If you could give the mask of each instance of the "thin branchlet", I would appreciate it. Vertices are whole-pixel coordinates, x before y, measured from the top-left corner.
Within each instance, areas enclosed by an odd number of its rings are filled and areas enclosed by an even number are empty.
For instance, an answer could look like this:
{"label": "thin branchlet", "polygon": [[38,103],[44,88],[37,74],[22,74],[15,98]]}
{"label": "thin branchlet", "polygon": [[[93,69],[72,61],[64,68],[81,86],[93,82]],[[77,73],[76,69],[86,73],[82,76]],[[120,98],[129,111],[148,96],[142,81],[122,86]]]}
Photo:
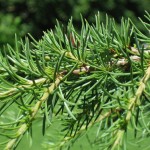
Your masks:
{"label": "thin branchlet", "polygon": [[[132,113],[133,115],[136,107],[136,106],[140,106],[141,100],[140,102],[140,98],[145,89],[147,81],[150,79],[150,66],[149,66],[146,71],[144,76],[141,80],[139,84],[139,86],[133,98],[130,98],[128,104],[129,102],[128,108],[127,115],[126,113],[125,120],[127,124],[130,122],[130,121],[132,117]],[[117,146],[121,144],[121,141],[124,135],[124,133],[126,129],[127,128],[118,130],[118,132],[116,134],[117,138],[114,143],[112,147],[112,150],[114,150]]]}
{"label": "thin branchlet", "polygon": [[10,140],[4,149],[7,150],[12,150],[10,149],[14,148],[15,144],[20,137],[21,136],[27,131],[30,126],[28,123],[28,122],[32,122],[32,121],[35,117],[41,107],[42,104],[47,100],[49,96],[60,83],[62,79],[62,78],[60,75],[59,78],[58,77],[54,83],[52,83],[52,84],[45,92],[41,98],[35,105],[32,109],[31,107],[31,114],[29,119],[27,123],[22,124],[20,128],[18,129],[17,133],[17,137],[13,139]]}

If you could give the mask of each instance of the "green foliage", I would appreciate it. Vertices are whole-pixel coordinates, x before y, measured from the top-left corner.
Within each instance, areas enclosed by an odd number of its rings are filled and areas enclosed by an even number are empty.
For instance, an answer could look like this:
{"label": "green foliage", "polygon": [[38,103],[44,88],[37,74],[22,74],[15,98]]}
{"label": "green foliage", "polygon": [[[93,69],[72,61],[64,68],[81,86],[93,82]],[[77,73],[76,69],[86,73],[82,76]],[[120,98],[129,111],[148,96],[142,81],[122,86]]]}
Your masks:
{"label": "green foliage", "polygon": [[[96,23],[92,25],[82,18],[81,20],[82,24],[80,33],[75,30],[71,18],[66,28],[58,22],[55,31],[52,30],[45,32],[41,40],[37,41],[30,35],[31,42],[26,36],[24,41],[19,41],[15,37],[15,49],[8,45],[6,50],[0,52],[0,123],[1,147],[7,150],[16,148],[23,137],[25,133],[30,133],[32,141],[32,126],[35,120],[39,120],[43,123],[41,129],[43,136],[48,133],[47,127],[53,133],[53,137],[58,136],[53,130],[53,120],[60,121],[61,125],[56,124],[56,127],[61,129],[61,135],[56,142],[50,141],[49,144],[43,144],[45,148],[56,149],[67,149],[71,148],[72,144],[83,135],[93,130],[97,132],[90,145],[98,145],[98,149],[128,149],[128,143],[130,139],[127,134],[130,130],[138,140],[145,140],[149,135],[149,105],[150,97],[149,93],[150,89],[149,82],[150,84],[150,54],[150,37],[144,34],[135,26],[131,20],[122,18],[121,23],[121,27],[117,28],[115,21],[106,16],[106,21],[102,22],[99,14],[95,16]],[[148,22],[141,21],[147,32],[149,32],[150,22],[150,15],[147,11],[145,17]]]}
{"label": "green foliage", "polygon": [[13,15],[9,14],[5,15],[2,13],[0,13],[0,36],[1,34],[0,39],[0,47],[2,47],[8,43],[13,46],[14,46],[14,34],[16,33],[17,35],[23,37],[21,36],[25,36],[25,35],[28,30],[25,25],[22,25],[21,22],[21,18],[19,17],[14,17]]}
{"label": "green foliage", "polygon": [[[149,2],[149,0],[141,0],[143,1],[137,0],[101,0],[75,0],[77,1],[67,0],[31,0],[28,1],[24,0],[1,0],[0,3],[0,8],[1,12],[4,17],[2,17],[3,22],[7,21],[7,16],[13,16],[14,20],[19,17],[19,24],[14,23],[8,27],[3,30],[3,37],[8,37],[6,36],[12,37],[12,34],[19,33],[22,31],[25,33],[31,33],[36,39],[41,37],[43,35],[43,31],[54,27],[56,23],[56,19],[63,22],[66,26],[69,19],[72,15],[74,19],[74,24],[76,28],[80,29],[81,24],[80,19],[80,14],[82,14],[89,22],[93,24],[94,20],[93,16],[99,11],[101,12],[101,18],[104,22],[105,14],[107,13],[109,17],[114,17],[116,21],[120,24],[121,17],[123,16],[126,18],[130,17],[138,27],[139,29],[144,31],[143,26],[142,27],[137,18],[138,17],[143,17],[144,13],[145,10],[150,11]],[[15,30],[11,31],[13,25],[13,28],[15,24],[16,25]],[[8,39],[2,42],[9,43]],[[21,34],[22,37],[25,34]],[[6,16],[6,21],[5,20],[5,14]],[[10,44],[12,44],[11,40]],[[11,23],[11,21],[8,22]]]}

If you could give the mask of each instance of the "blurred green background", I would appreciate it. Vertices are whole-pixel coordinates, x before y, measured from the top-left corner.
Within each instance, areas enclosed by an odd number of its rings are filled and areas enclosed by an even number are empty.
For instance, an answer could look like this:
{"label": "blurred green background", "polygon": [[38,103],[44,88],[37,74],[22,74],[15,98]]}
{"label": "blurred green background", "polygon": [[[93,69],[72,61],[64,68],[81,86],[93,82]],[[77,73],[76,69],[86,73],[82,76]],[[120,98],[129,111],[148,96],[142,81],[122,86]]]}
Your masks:
{"label": "blurred green background", "polygon": [[[126,18],[130,17],[137,26],[144,32],[144,28],[143,27],[138,19],[139,16],[143,19],[144,13],[145,15],[145,10],[150,12],[150,0],[0,0],[0,49],[8,43],[14,47],[14,38],[15,33],[20,37],[24,37],[27,33],[31,33],[31,34],[35,39],[39,40],[44,33],[42,32],[50,29],[54,29],[56,23],[56,19],[63,23],[65,26],[72,15],[73,17],[74,24],[77,29],[80,29],[81,24],[81,20],[80,13],[85,18],[91,23],[95,21],[94,15],[99,11],[101,14],[101,19],[104,20],[106,13],[111,17],[114,17],[118,24],[119,24],[122,16]],[[60,122],[54,121],[53,127],[47,130],[48,135],[45,137],[42,136],[42,129],[41,120],[33,123],[33,145],[29,147],[29,136],[25,136],[17,150],[26,150],[30,149],[34,150],[49,149],[46,147],[42,146],[43,141],[50,140],[53,135],[60,134],[60,130],[55,132],[55,128],[60,129]],[[92,149],[98,149],[98,147],[92,147],[90,143],[89,138],[91,139],[95,138],[96,131],[94,126],[93,129],[89,131],[88,135],[86,134],[80,139],[76,143],[71,149],[73,150]],[[131,141],[129,150],[137,149],[141,149],[140,144],[136,146],[134,145],[135,143]],[[149,140],[147,140],[146,143],[149,143]],[[132,139],[134,137],[129,137]]]}
{"label": "blurred green background", "polygon": [[[61,134],[61,131],[63,128],[61,124],[62,122],[59,120],[55,119],[52,121],[52,125],[46,130],[46,135],[44,136],[43,137],[41,129],[42,127],[41,121],[40,119],[33,122],[32,129],[32,141],[30,135],[26,133],[26,135],[24,136],[16,150],[56,150],[60,150],[57,146],[53,149],[52,149],[53,143],[57,144],[63,137],[63,134]],[[105,149],[101,147],[100,148],[98,143],[94,143],[94,141],[99,137],[96,137],[98,128],[99,128],[99,123],[96,123],[94,126],[87,130],[81,133],[83,134],[73,142],[73,141],[67,144],[66,142],[66,145],[61,150],[103,150]],[[149,144],[150,139],[148,136],[146,140],[139,140],[142,138],[139,138],[142,133],[140,130],[138,133],[138,135],[136,139],[135,140],[134,133],[131,126],[128,131],[127,133],[127,137],[128,139],[126,144],[127,146],[127,150],[148,150],[150,149],[150,145]],[[70,149],[67,149],[68,144],[72,144],[71,145]]]}
{"label": "blurred green background", "polygon": [[14,39],[14,35],[16,32],[18,36],[23,37],[28,33],[32,34],[34,38],[38,39],[42,37],[43,32],[49,29],[53,29],[56,23],[56,18],[64,24],[66,25],[70,17],[73,16],[74,24],[76,28],[80,28],[81,23],[80,20],[80,13],[85,18],[91,23],[95,21],[94,15],[100,10],[102,21],[105,17],[106,13],[110,16],[115,18],[115,20],[119,23],[122,16],[132,18],[133,22],[142,30],[144,30],[139,21],[136,17],[141,17],[143,18],[145,10],[150,11],[150,0],[41,0],[6,0],[0,0],[0,48],[7,43],[11,44],[13,47]]}

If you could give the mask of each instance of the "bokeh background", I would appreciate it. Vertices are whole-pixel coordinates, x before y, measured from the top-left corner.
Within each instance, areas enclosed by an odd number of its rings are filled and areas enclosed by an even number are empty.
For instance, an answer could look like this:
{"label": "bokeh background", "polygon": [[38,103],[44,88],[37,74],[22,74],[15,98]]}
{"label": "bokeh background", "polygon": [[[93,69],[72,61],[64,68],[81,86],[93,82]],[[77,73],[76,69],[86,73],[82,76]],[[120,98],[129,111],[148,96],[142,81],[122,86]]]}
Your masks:
{"label": "bokeh background", "polygon": [[94,15],[99,11],[101,14],[102,21],[105,17],[106,13],[110,16],[115,18],[119,25],[119,23],[123,15],[124,18],[130,17],[137,26],[142,30],[144,30],[139,22],[138,17],[143,18],[146,9],[150,13],[150,0],[0,0],[0,48],[1,48],[8,43],[13,46],[14,42],[14,34],[16,33],[18,36],[23,37],[30,32],[35,39],[40,39],[44,31],[51,29],[54,29],[56,22],[56,18],[65,25],[66,25],[71,16],[73,17],[74,24],[77,29],[80,29],[81,20],[80,13],[85,18],[91,23],[95,21]]}

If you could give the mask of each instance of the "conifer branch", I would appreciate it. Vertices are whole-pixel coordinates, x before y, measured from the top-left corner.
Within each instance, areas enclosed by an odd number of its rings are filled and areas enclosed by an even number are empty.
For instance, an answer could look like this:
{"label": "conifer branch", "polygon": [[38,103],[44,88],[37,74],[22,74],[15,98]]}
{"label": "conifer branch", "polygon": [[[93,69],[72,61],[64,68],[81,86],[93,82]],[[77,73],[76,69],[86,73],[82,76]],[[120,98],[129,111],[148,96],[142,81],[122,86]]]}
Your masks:
{"label": "conifer branch", "polygon": [[[94,121],[90,122],[89,126],[88,124],[88,130],[89,129],[95,124],[100,122],[104,119],[105,119],[110,116],[110,115],[114,112],[110,111],[108,112],[107,112],[103,114],[102,114]],[[63,142],[59,143],[59,147],[61,147],[70,140],[74,138],[73,134],[72,136],[65,137],[62,141]],[[77,137],[79,135],[84,133],[82,132],[86,132],[86,128],[87,128],[86,126],[82,126],[80,130],[77,132],[75,136]]]}
{"label": "conifer branch", "polygon": [[[25,43],[16,41],[16,49],[12,49],[9,45],[6,51],[0,53],[0,116],[2,120],[0,123],[0,136],[4,136],[1,144],[7,150],[15,148],[26,132],[31,128],[33,120],[35,120],[39,111],[42,110],[40,115],[43,121],[42,128],[43,136],[45,133],[47,124],[51,124],[52,116],[57,116],[63,127],[62,133],[64,138],[58,139],[57,145],[58,149],[70,145],[76,138],[85,133],[86,129],[91,129],[94,125],[100,124],[93,145],[98,145],[106,149],[119,149],[123,147],[126,142],[124,138],[132,119],[135,129],[140,124],[142,119],[144,126],[140,129],[149,131],[149,123],[144,122],[147,115],[143,109],[150,108],[149,101],[150,97],[149,93],[150,89],[149,83],[150,73],[149,59],[150,61],[149,37],[144,35],[133,25],[129,19],[127,20],[122,19],[120,29],[117,28],[114,20],[106,17],[106,23],[101,23],[99,13],[96,17],[96,25],[91,25],[82,18],[82,24],[81,33],[75,31],[71,19],[65,32],[58,22],[55,33],[52,31],[44,34],[43,38],[38,42],[31,37],[34,41],[33,45],[34,49],[30,49],[30,43],[27,37]],[[15,105],[16,111],[14,111],[15,115],[7,120],[5,117]],[[141,22],[148,29],[149,27],[148,23]],[[146,47],[142,46],[145,44],[149,45]],[[150,15],[147,12],[147,19]],[[19,48],[18,43],[21,47],[21,51]],[[8,144],[6,140],[8,138]]]}
{"label": "conifer branch", "polygon": [[[150,66],[149,66],[146,71],[144,76],[141,80],[139,84],[139,86],[136,92],[134,97],[129,100],[128,110],[126,115],[125,120],[125,121],[127,125],[130,121],[132,117],[133,112],[134,114],[135,108],[136,106],[140,106],[140,98],[145,89],[147,81],[150,79]],[[114,150],[116,147],[122,143],[121,141],[123,137],[124,133],[126,129],[126,128],[124,129],[119,129],[117,133],[116,134],[117,138],[114,143],[113,147],[112,145],[112,150]]]}
{"label": "conifer branch", "polygon": [[20,91],[18,90],[20,89],[24,89],[24,88],[28,89],[29,88],[35,84],[39,85],[40,84],[44,83],[46,80],[46,78],[42,78],[34,80],[34,82],[30,80],[27,80],[26,84],[17,86],[13,87],[15,88],[10,88],[10,89],[4,92],[0,92],[0,97],[2,98],[3,97],[10,96]]}
{"label": "conifer branch", "polygon": [[18,130],[17,133],[17,137],[13,139],[10,140],[7,144],[5,148],[5,150],[11,150],[13,147],[14,149],[14,147],[22,135],[27,131],[30,126],[30,124],[35,117],[41,107],[41,106],[48,98],[51,93],[52,95],[52,93],[57,86],[58,88],[58,86],[60,83],[62,79],[62,78],[63,77],[59,76],[54,83],[52,83],[50,87],[47,89],[46,90],[43,94],[43,95],[39,101],[37,102],[33,108],[31,108],[31,112],[30,117],[27,123],[22,124]]}
{"label": "conifer branch", "polygon": [[[64,75],[68,73],[67,71],[62,71],[58,77],[57,77],[55,82],[51,84],[51,86],[47,89],[45,91],[43,94],[43,95],[40,100],[36,103],[34,107],[31,108],[31,112],[28,122],[21,125],[18,130],[17,133],[17,137],[14,137],[16,138],[10,140],[7,144],[5,148],[5,150],[11,150],[16,144],[20,138],[29,128],[30,126],[30,124],[35,117],[41,107],[41,106],[48,98],[50,94],[52,94],[55,89],[56,88],[58,87],[60,83],[63,78],[62,74],[63,75]],[[16,92],[19,90],[17,89],[24,88],[28,88],[32,86],[32,85],[36,83],[37,85],[45,82],[47,80],[44,78],[40,78],[42,79],[38,79],[34,81],[35,82],[29,80],[27,83],[29,84],[27,85],[23,85],[16,87],[18,88],[13,88],[6,92],[0,93],[0,95],[1,97],[10,96]],[[76,75],[79,75],[82,71],[82,73],[84,72],[88,72],[90,71],[88,66],[86,67],[82,67],[79,69],[74,69],[72,73]],[[99,118],[104,118],[105,114],[104,116],[99,116],[101,117]]]}

